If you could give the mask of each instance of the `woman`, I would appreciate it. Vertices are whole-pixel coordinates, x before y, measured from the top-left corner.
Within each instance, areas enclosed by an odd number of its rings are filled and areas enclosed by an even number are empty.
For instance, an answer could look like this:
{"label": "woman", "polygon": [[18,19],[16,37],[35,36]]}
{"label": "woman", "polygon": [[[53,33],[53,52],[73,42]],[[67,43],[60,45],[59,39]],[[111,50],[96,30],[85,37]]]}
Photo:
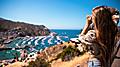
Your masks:
{"label": "woman", "polygon": [[[114,52],[114,42],[117,31],[117,26],[113,20],[114,17],[111,16],[113,16],[113,12],[115,12],[111,10],[114,10],[109,7],[105,6],[101,6],[94,8],[92,11],[92,16],[88,16],[87,19],[86,23],[87,21],[87,23],[80,36],[80,38],[82,37],[84,39],[86,39],[84,40],[92,43],[92,47],[90,47],[90,51],[91,49],[94,53],[92,54],[95,55],[95,58],[99,59],[101,63],[101,66],[104,67],[110,67],[112,63],[112,59],[111,61],[113,50]],[[89,26],[92,22],[94,25],[94,29],[95,33],[93,32],[89,34],[87,32],[89,28]],[[95,34],[95,38],[93,38],[93,34]],[[83,37],[82,36],[82,35],[86,35]],[[89,36],[90,35],[92,36]]]}
{"label": "woman", "polygon": [[99,46],[103,47],[105,49],[103,53],[105,57],[105,61],[103,62],[106,64],[103,64],[104,66],[109,67],[111,66],[111,61],[112,63],[111,58],[112,58],[111,55],[113,51],[114,44],[115,36],[117,32],[117,27],[113,21],[112,18],[112,14],[109,9],[105,6],[101,6],[103,7],[98,7],[92,10],[92,23],[93,21],[95,28],[97,42],[101,45]]}

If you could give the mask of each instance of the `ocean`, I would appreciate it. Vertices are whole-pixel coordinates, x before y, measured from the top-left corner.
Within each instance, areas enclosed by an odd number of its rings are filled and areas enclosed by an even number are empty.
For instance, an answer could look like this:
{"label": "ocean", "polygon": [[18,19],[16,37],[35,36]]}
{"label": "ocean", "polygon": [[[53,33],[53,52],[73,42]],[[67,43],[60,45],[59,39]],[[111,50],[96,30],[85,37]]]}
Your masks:
{"label": "ocean", "polygon": [[[72,30],[58,29],[51,29],[50,32],[51,30],[51,34],[47,36],[41,36],[27,37],[29,36],[25,37],[19,37],[14,40],[9,44],[6,44],[6,47],[12,48],[27,47],[25,48],[28,52],[28,53],[32,52],[36,52],[41,50],[47,47],[53,46],[59,44],[63,42],[67,42],[68,41],[72,38],[77,38],[81,31],[82,30]],[[19,56],[20,56],[20,50],[18,50],[12,49],[14,50],[10,50],[0,51],[0,60],[3,60],[10,59],[14,58],[16,54]]]}

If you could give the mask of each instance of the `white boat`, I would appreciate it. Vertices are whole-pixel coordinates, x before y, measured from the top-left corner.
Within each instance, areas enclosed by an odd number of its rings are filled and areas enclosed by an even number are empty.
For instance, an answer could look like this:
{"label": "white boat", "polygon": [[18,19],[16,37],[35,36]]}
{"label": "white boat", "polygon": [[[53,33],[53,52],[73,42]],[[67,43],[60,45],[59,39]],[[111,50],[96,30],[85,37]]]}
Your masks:
{"label": "white boat", "polygon": [[54,39],[53,35],[48,41],[49,44],[53,44],[52,41]]}
{"label": "white boat", "polygon": [[31,41],[30,42],[29,40],[28,45],[31,45]]}
{"label": "white boat", "polygon": [[73,43],[79,42],[79,38],[72,38],[69,40]]}
{"label": "white boat", "polygon": [[23,41],[22,44],[25,44],[26,42],[27,41]]}
{"label": "white boat", "polygon": [[39,45],[39,43],[38,43],[40,39],[44,38],[46,36],[41,36],[37,37],[39,39],[35,40],[35,45]]}
{"label": "white boat", "polygon": [[17,46],[19,46],[18,42],[16,45]]}

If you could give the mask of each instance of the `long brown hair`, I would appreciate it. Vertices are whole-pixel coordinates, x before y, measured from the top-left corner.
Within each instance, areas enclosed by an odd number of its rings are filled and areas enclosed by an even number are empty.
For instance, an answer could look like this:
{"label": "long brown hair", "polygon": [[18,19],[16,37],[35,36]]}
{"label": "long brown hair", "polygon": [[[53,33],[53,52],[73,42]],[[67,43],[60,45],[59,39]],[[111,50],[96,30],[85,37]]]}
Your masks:
{"label": "long brown hair", "polygon": [[94,25],[95,25],[96,37],[98,42],[104,44],[101,46],[105,46],[106,48],[105,47],[106,52],[105,50],[106,56],[105,55],[106,63],[110,63],[111,61],[108,60],[111,58],[111,54],[113,50],[114,45],[114,41],[116,33],[117,27],[113,21],[112,18],[112,14],[108,8],[106,7],[108,6],[98,6],[100,7],[96,7],[96,8],[92,10],[92,13],[93,17],[92,17]]}

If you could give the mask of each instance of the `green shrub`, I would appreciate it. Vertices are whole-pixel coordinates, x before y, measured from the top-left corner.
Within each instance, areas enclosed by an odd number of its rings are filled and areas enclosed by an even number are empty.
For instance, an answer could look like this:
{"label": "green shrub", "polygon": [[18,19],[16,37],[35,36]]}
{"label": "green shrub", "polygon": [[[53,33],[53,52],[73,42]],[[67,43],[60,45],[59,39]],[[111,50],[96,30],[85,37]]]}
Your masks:
{"label": "green shrub", "polygon": [[69,46],[63,50],[63,52],[57,55],[57,58],[61,58],[63,62],[64,61],[71,60],[72,58],[76,56],[83,55],[84,52],[80,52],[76,47]]}
{"label": "green shrub", "polygon": [[6,31],[7,30],[4,26],[0,25],[0,31]]}
{"label": "green shrub", "polygon": [[34,61],[30,62],[28,67],[51,67],[50,64],[43,59],[39,58],[38,58]]}

